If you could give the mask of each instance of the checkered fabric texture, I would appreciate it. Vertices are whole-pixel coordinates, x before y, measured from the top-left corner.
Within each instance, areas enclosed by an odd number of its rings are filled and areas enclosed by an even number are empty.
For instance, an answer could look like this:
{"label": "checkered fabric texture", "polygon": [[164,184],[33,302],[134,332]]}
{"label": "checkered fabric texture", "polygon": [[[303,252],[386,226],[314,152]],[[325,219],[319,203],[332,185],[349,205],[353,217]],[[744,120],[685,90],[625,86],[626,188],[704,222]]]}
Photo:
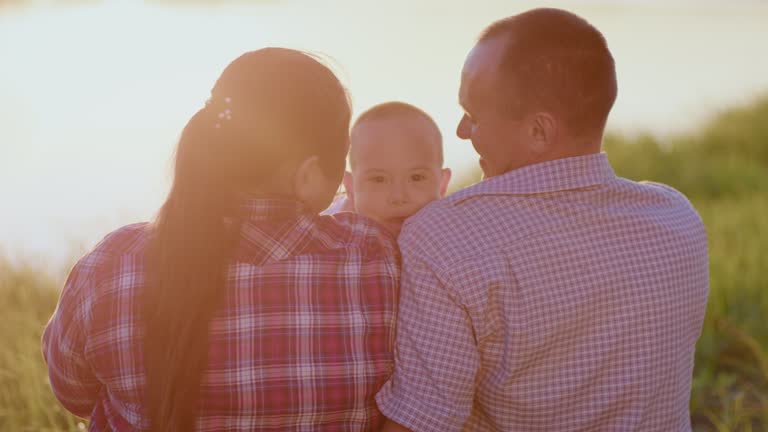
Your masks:
{"label": "checkered fabric texture", "polygon": [[708,264],[706,235],[700,217],[683,195],[668,186],[654,183],[638,183],[616,177],[604,153],[535,164],[483,181],[432,204],[407,221],[399,239],[403,261],[395,372],[376,398],[384,415],[416,431],[683,431],[690,431],[689,403],[695,343],[700,335],[708,293]]}
{"label": "checkered fabric texture", "polygon": [[[378,428],[383,420],[373,397],[392,373],[399,263],[395,240],[365,219],[350,213],[334,216],[309,215],[297,201],[253,200],[243,203],[245,218],[241,231],[240,245],[229,267],[223,305],[210,324],[209,365],[203,376],[196,431],[364,431]],[[150,425],[142,406],[145,377],[143,359],[141,312],[137,295],[144,285],[146,262],[144,258],[149,229],[145,223],[122,228],[108,236],[75,266],[64,288],[58,307],[44,332],[43,346],[52,388],[59,399],[73,413],[91,417],[90,431],[145,431]]]}

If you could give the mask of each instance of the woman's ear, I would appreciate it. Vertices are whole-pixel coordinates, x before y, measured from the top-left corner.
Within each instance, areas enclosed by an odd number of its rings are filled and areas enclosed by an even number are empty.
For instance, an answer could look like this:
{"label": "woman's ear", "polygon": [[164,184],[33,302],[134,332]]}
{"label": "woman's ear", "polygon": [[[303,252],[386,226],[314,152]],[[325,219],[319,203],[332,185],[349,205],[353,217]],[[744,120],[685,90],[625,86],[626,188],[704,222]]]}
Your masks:
{"label": "woman's ear", "polygon": [[325,208],[329,204],[332,199],[335,189],[331,188],[323,172],[318,156],[314,155],[306,158],[297,167],[293,177],[293,188],[296,199],[305,203],[310,209],[319,211]]}
{"label": "woman's ear", "polygon": [[440,189],[440,196],[445,198],[448,186],[451,178],[452,172],[450,168],[445,168],[441,170]]}

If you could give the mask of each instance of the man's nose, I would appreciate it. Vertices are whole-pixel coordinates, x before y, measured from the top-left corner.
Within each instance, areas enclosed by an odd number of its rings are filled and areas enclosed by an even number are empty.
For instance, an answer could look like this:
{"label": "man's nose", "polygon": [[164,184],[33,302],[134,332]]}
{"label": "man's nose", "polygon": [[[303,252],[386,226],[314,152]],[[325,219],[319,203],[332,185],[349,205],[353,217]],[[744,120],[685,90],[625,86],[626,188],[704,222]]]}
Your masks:
{"label": "man's nose", "polygon": [[461,119],[457,127],[456,134],[459,139],[465,140],[470,138],[470,122],[468,117],[465,113]]}

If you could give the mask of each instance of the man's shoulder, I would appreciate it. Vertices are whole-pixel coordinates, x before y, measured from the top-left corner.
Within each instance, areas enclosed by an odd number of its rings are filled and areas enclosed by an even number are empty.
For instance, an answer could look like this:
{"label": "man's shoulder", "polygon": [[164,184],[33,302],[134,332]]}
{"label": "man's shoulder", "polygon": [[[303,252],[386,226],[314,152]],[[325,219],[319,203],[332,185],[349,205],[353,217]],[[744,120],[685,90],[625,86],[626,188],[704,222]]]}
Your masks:
{"label": "man's shoulder", "polygon": [[459,190],[439,200],[431,202],[408,220],[406,224],[416,226],[428,232],[437,233],[449,237],[464,235],[464,230],[485,225],[489,222],[484,218],[471,218],[472,214],[478,212],[482,213],[494,210],[492,204],[482,198],[494,194],[494,188],[484,180]]}
{"label": "man's shoulder", "polygon": [[649,181],[642,181],[636,182],[625,179],[619,179],[632,185],[631,187],[639,188],[648,198],[663,204],[667,207],[675,208],[679,210],[688,212],[694,215],[698,218],[698,213],[686,195],[680,191],[669,185],[657,182]]}
{"label": "man's shoulder", "polygon": [[448,265],[452,263],[477,254],[481,245],[491,246],[484,238],[484,234],[487,230],[487,221],[472,217],[472,212],[458,200],[451,196],[430,203],[406,221],[398,239],[401,250],[405,253],[407,249],[431,257],[444,265]]}
{"label": "man's shoulder", "polygon": [[637,183],[644,187],[648,190],[652,190],[661,196],[665,197],[667,199],[684,204],[690,205],[689,199],[680,191],[669,185],[657,182],[649,181],[642,181]]}
{"label": "man's shoulder", "polygon": [[453,206],[461,205],[462,204],[469,199],[487,193],[488,185],[486,181],[480,181],[463,188],[449,195],[442,200],[447,204]]}

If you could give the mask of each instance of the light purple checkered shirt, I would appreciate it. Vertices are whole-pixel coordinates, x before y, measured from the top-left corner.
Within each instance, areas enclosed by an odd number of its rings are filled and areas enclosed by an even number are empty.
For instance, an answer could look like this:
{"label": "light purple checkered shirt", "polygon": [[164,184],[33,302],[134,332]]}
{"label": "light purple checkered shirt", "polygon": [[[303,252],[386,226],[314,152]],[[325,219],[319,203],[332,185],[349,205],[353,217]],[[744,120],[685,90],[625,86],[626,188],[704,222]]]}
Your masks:
{"label": "light purple checkered shirt", "polygon": [[376,397],[382,413],[397,422],[416,431],[487,430],[522,431],[690,431],[689,403],[695,344],[700,334],[708,293],[707,237],[698,214],[683,195],[668,186],[654,183],[638,183],[616,177],[604,153],[540,163],[485,180],[426,207],[406,223],[399,240],[403,259],[395,373]]}

